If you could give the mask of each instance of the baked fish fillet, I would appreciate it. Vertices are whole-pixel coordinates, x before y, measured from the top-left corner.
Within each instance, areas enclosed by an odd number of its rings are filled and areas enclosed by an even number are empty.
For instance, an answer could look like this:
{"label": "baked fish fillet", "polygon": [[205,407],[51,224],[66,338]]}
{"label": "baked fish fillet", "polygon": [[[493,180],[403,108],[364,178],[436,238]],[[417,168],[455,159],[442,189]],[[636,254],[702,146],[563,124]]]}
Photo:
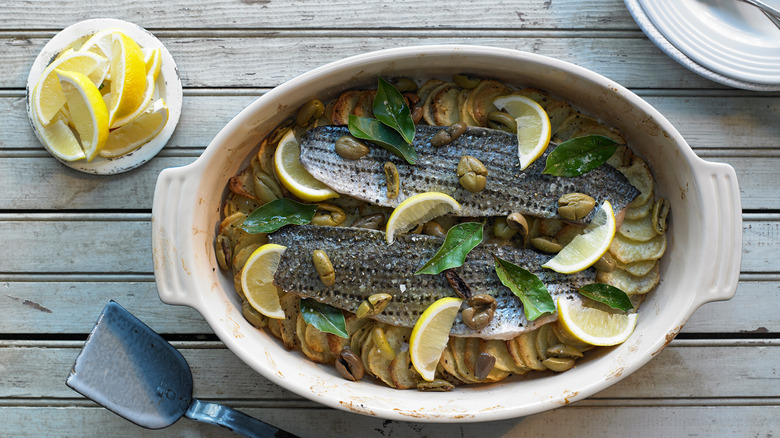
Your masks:
{"label": "baked fish fillet", "polygon": [[[497,130],[482,128],[470,128],[454,142],[442,147],[431,147],[430,140],[442,127],[421,125],[417,127],[414,145],[419,157],[417,164],[410,165],[397,156],[379,147],[372,147],[368,155],[358,160],[344,159],[335,153],[335,143],[338,138],[349,134],[348,128],[343,126],[321,126],[308,131],[302,136],[300,163],[316,178],[337,192],[382,206],[393,207],[414,194],[433,191],[446,193],[456,199],[462,206],[461,216],[481,217],[507,214],[518,212],[546,218],[558,218],[557,201],[564,194],[575,192],[583,193],[593,197],[600,206],[606,199],[612,204],[614,211],[619,212],[640,193],[623,175],[607,163],[582,176],[565,178],[542,174],[547,156],[554,146],[548,148],[544,155],[523,171],[519,167],[516,135]],[[456,172],[459,161],[465,155],[476,157],[488,168],[486,188],[478,193],[470,193],[460,185]],[[401,183],[399,196],[391,200],[387,196],[383,166],[386,161],[394,162],[398,170]],[[596,209],[579,222],[588,223]]]}
{"label": "baked fish fillet", "polygon": [[[413,275],[416,271],[436,253],[444,240],[424,235],[400,235],[392,246],[387,244],[383,232],[367,229],[305,225],[284,228],[268,236],[270,242],[286,246],[273,281],[280,289],[322,302],[354,313],[362,301],[376,293],[390,293],[393,298],[383,312],[374,318],[382,322],[398,326],[412,327],[425,309],[437,299],[456,295],[443,275]],[[471,289],[472,294],[489,294],[495,297],[498,305],[494,317],[488,326],[479,331],[472,330],[464,324],[459,313],[451,332],[454,336],[473,336],[491,339],[509,339],[558,318],[555,314],[539,318],[531,323],[525,318],[521,301],[499,279],[495,272],[493,254],[518,265],[536,274],[544,283],[554,299],[562,295],[569,296],[576,294],[577,288],[595,281],[595,270],[590,269],[571,275],[558,274],[540,267],[550,256],[532,250],[482,243],[469,253],[463,266],[454,269]],[[323,285],[313,265],[312,254],[316,249],[325,250],[335,270],[335,284],[329,288]]]}

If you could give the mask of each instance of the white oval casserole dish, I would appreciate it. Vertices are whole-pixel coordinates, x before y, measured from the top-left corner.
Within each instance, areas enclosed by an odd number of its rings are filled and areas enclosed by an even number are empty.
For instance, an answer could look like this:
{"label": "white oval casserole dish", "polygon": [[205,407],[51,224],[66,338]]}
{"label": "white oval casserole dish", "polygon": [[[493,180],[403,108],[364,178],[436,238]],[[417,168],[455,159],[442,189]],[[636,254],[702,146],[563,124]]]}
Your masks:
{"label": "white oval casserole dish", "polygon": [[[270,380],[295,393],[328,406],[389,419],[437,422],[489,421],[528,415],[566,405],[604,389],[642,367],[674,338],[695,309],[707,302],[733,298],[738,280],[742,248],[741,209],[736,173],[730,165],[706,162],[697,157],[672,124],[641,98],[605,77],[575,65],[538,55],[503,49],[472,46],[424,46],[378,51],[328,64],[286,82],[252,103],[221,130],[198,160],[186,167],[166,169],[160,174],[155,192],[152,216],[154,271],[160,297],[164,303],[189,306],[200,312],[220,339],[244,362]],[[243,319],[231,276],[222,273],[216,262],[213,246],[227,181],[247,164],[251,152],[271,129],[311,98],[327,99],[348,88],[374,85],[378,76],[448,77],[457,72],[467,72],[520,85],[540,88],[621,130],[631,148],[650,163],[656,177],[657,195],[671,200],[671,219],[668,234],[668,249],[661,262],[662,282],[642,305],[637,328],[627,343],[592,354],[567,372],[526,378],[511,378],[496,384],[464,386],[446,393],[396,390],[371,381],[349,382],[339,375],[333,367],[314,364],[297,351],[289,352],[273,336],[254,328]]]}

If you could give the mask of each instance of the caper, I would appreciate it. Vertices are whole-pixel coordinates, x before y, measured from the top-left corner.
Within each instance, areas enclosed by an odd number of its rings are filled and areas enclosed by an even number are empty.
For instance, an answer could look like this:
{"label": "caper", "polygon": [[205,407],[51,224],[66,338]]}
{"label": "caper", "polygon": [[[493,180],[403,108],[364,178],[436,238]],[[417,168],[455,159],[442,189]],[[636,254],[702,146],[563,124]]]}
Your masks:
{"label": "caper", "polygon": [[480,80],[478,77],[473,76],[469,74],[460,73],[453,75],[453,82],[460,87],[466,89],[473,89],[479,84]]}
{"label": "caper", "polygon": [[547,350],[547,354],[551,357],[583,357],[583,353],[575,347],[565,344],[555,344],[557,345],[550,346]]}
{"label": "caper", "polygon": [[522,245],[526,246],[528,242],[529,232],[529,226],[527,221],[525,217],[520,213],[513,213],[508,215],[506,219],[508,226],[518,231],[522,239]]}
{"label": "caper", "polygon": [[505,240],[509,240],[517,234],[518,230],[513,228],[509,226],[506,218],[502,217],[498,217],[494,220],[493,227],[493,233],[495,237]]}
{"label": "caper", "polygon": [[438,132],[431,140],[431,145],[435,147],[440,147],[448,144],[454,141],[461,136],[465,132],[468,127],[464,122],[457,122],[444,129]]}
{"label": "caper", "polygon": [[393,360],[395,358],[396,354],[394,350],[387,341],[384,331],[381,327],[376,327],[372,330],[371,335],[375,345],[379,350],[380,353],[383,358],[389,361]]}
{"label": "caper", "polygon": [[335,285],[335,272],[331,262],[327,254],[322,250],[316,250],[312,252],[312,257],[315,268],[318,273],[323,284],[328,287]]}
{"label": "caper", "polygon": [[654,231],[658,234],[662,234],[666,231],[667,225],[667,220],[668,214],[670,210],[670,202],[662,197],[656,201],[653,207],[652,218],[652,223]]}
{"label": "caper", "polygon": [[456,170],[456,173],[459,178],[460,183],[463,188],[472,193],[476,193],[484,189],[486,185],[488,173],[487,168],[477,158],[470,156],[463,156],[460,160]]}
{"label": "caper", "polygon": [[359,381],[364,375],[364,367],[359,356],[352,351],[347,345],[341,351],[335,362],[335,366],[341,375],[347,379],[353,381]]}
{"label": "caper", "polygon": [[320,118],[324,113],[324,104],[318,99],[312,99],[300,107],[296,116],[296,124],[301,127],[305,127],[310,125]]}
{"label": "caper", "polygon": [[471,290],[467,283],[452,269],[446,269],[445,272],[445,277],[448,283],[455,293],[461,298],[465,300],[468,300],[472,298]]}
{"label": "caper", "polygon": [[551,357],[542,361],[542,364],[549,369],[555,372],[562,372],[572,368],[574,366],[575,360],[571,358],[565,358]]}
{"label": "caper", "polygon": [[569,193],[562,196],[558,201],[558,214],[565,219],[572,220],[579,220],[587,216],[592,211],[595,206],[595,200],[591,197],[585,194],[579,193]]}
{"label": "caper", "polygon": [[347,217],[345,212],[340,208],[334,205],[326,203],[319,203],[317,210],[311,222],[311,224],[319,226],[336,226],[342,223]]}
{"label": "caper", "polygon": [[489,128],[501,130],[509,133],[516,134],[517,132],[517,123],[515,118],[511,117],[508,113],[499,111],[492,111],[487,114],[487,124]]}
{"label": "caper", "polygon": [[248,301],[243,301],[242,304],[241,309],[243,317],[253,326],[257,328],[262,328],[266,326],[268,322],[268,318],[264,315],[259,312],[253,307],[249,303]]}
{"label": "caper", "polygon": [[613,257],[608,251],[593,265],[598,271],[606,272],[610,272],[614,271],[617,267],[616,262]]}
{"label": "caper", "polygon": [[488,325],[493,318],[497,305],[495,298],[493,296],[486,294],[473,295],[468,301],[468,307],[462,311],[462,318],[464,323],[470,328],[476,330],[480,330]]}
{"label": "caper", "polygon": [[345,135],[337,139],[335,143],[335,151],[340,157],[351,160],[357,160],[367,155],[370,151],[368,147],[364,143],[349,135]]}
{"label": "caper", "polygon": [[397,168],[394,163],[387,161],[389,162],[385,162],[383,167],[385,174],[387,186],[387,197],[390,199],[394,199],[398,196],[400,188],[400,178],[399,173]]}
{"label": "caper", "polygon": [[451,383],[445,380],[441,379],[435,379],[431,381],[423,381],[417,384],[417,389],[425,392],[444,392],[451,391],[455,386]]}
{"label": "caper", "polygon": [[387,306],[392,299],[392,295],[385,293],[377,293],[370,296],[360,304],[356,312],[356,316],[358,319],[375,316],[381,313]]}
{"label": "caper", "polygon": [[418,84],[412,79],[407,77],[399,77],[397,78],[393,78],[390,82],[398,91],[402,93],[409,92],[416,92],[418,88]]}
{"label": "caper", "polygon": [[475,362],[474,369],[474,375],[477,380],[482,380],[486,379],[489,374],[495,366],[496,358],[488,353],[482,351],[477,358]]}
{"label": "caper", "polygon": [[532,246],[537,249],[544,252],[551,253],[556,253],[560,251],[562,247],[554,238],[547,236],[540,236],[531,239],[530,241]]}
{"label": "caper", "polygon": [[423,229],[423,233],[426,235],[438,237],[445,238],[447,233],[445,229],[436,221],[429,221],[424,224]]}
{"label": "caper", "polygon": [[385,216],[380,213],[375,214],[362,217],[356,220],[351,226],[355,228],[361,228],[379,230],[385,222]]}
{"label": "caper", "polygon": [[286,119],[275,128],[268,137],[268,143],[272,145],[277,144],[281,138],[288,133],[295,123],[293,119]]}

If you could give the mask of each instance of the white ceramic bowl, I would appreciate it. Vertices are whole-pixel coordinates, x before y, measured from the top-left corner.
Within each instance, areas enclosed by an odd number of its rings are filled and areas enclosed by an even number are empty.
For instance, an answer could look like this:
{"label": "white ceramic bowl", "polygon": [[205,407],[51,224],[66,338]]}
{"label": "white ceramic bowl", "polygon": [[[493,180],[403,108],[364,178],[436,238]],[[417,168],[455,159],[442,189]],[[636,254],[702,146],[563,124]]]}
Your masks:
{"label": "white ceramic bowl", "polygon": [[[673,339],[696,308],[707,302],[734,297],[741,258],[741,208],[735,171],[728,165],[706,162],[697,157],[669,121],[642,99],[607,78],[577,66],[543,56],[504,49],[469,46],[425,46],[378,51],[332,63],[295,78],[264,95],[241,112],[217,135],[200,158],[189,166],[164,170],[158,179],[153,206],[153,248],[155,276],[160,297],[165,303],[189,306],[199,311],[222,341],[247,364],[272,381],[296,393],[327,406],[390,419],[438,422],[488,421],[528,415],[565,405],[603,390],[643,366]],[[250,326],[241,316],[239,299],[234,291],[232,279],[217,267],[213,246],[227,180],[247,164],[250,153],[275,125],[291,115],[300,105],[315,96],[327,100],[346,88],[374,85],[377,76],[447,77],[459,72],[468,72],[518,85],[542,88],[623,131],[632,149],[647,160],[655,172],[658,194],[672,201],[667,253],[661,261],[662,282],[641,308],[637,329],[626,343],[588,356],[568,372],[522,379],[517,377],[495,384],[460,387],[446,394],[395,390],[370,381],[351,382],[342,378],[333,367],[317,365],[305,359],[300,352],[289,352],[271,336]]]}

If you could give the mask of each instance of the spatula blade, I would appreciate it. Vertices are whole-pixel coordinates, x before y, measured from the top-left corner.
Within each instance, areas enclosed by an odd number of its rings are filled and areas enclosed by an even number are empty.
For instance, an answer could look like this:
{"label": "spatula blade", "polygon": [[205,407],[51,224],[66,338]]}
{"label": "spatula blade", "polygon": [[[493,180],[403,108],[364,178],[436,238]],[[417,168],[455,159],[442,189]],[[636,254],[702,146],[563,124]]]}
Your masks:
{"label": "spatula blade", "polygon": [[183,356],[159,335],[114,301],[110,301],[105,307],[66,380],[68,386],[117,414],[142,427],[157,429],[169,426],[177,421],[187,410],[192,400],[193,379],[189,366]]}

